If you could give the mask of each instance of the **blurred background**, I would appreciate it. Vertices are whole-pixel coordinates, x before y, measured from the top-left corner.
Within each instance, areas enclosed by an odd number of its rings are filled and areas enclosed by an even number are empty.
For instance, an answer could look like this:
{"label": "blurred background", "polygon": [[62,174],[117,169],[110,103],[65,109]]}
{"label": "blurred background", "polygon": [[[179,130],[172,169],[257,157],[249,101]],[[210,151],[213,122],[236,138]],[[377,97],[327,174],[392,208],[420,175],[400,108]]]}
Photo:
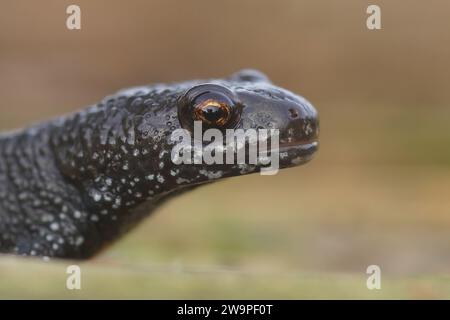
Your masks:
{"label": "blurred background", "polygon": [[[127,1],[3,0],[0,4],[0,130],[7,130],[83,108],[122,88],[150,83],[225,76],[242,68],[255,68],[264,72],[277,84],[306,97],[317,107],[321,117],[321,150],[309,165],[283,171],[275,176],[256,175],[229,179],[188,193],[166,204],[137,228],[94,259],[82,264],[82,290],[76,292],[65,290],[65,262],[44,262],[5,256],[0,258],[0,298],[450,298],[450,78],[450,3],[438,0],[426,1],[266,1],[211,1],[137,0]],[[382,30],[371,31],[366,28],[366,8],[370,3],[381,6]],[[366,289],[366,267],[374,263],[382,269],[382,290]],[[81,6],[81,30],[71,31],[66,28],[66,8],[70,3]]]}

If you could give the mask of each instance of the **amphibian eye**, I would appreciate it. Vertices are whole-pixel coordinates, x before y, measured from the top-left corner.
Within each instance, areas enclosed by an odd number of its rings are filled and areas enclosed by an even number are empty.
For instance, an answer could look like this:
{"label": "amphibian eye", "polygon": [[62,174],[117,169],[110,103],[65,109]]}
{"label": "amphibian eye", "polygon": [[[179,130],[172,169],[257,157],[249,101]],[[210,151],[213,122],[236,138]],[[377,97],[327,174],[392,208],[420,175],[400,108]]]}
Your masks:
{"label": "amphibian eye", "polygon": [[231,117],[231,111],[232,101],[223,97],[210,97],[210,94],[206,94],[198,97],[194,102],[194,116],[195,120],[200,120],[204,122],[208,125],[222,127],[227,124]]}
{"label": "amphibian eye", "polygon": [[237,124],[240,118],[240,114],[242,110],[242,106],[238,103],[235,95],[228,89],[222,86],[213,84],[204,84],[193,87],[189,90],[181,97],[178,112],[180,121],[183,127],[192,128],[194,121],[202,121],[204,129],[211,128],[217,128],[219,129],[230,128]]}

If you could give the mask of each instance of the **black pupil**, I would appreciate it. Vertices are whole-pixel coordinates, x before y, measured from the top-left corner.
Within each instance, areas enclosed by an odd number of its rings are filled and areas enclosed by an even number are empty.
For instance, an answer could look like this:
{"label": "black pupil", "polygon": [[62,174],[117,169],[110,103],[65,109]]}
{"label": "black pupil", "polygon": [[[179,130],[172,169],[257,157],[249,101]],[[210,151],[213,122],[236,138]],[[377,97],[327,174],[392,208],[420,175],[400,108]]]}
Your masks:
{"label": "black pupil", "polygon": [[205,119],[210,122],[213,123],[218,122],[218,121],[226,116],[224,111],[223,108],[213,105],[208,105],[202,109],[202,113]]}

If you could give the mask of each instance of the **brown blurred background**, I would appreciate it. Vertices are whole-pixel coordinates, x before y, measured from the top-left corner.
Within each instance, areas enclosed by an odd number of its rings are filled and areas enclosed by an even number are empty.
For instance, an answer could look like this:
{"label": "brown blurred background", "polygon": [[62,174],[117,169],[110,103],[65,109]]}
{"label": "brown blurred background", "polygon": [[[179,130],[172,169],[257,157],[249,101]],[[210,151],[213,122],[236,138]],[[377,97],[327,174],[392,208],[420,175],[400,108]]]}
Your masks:
{"label": "brown blurred background", "polygon": [[[121,1],[3,0],[0,5],[0,129],[11,129],[87,106],[124,87],[150,83],[225,76],[242,68],[255,68],[264,72],[277,84],[308,98],[318,108],[321,118],[321,149],[316,159],[306,166],[287,170],[274,177],[249,176],[232,179],[199,189],[168,204],[136,230],[85,267],[95,273],[112,268],[121,280],[115,289],[102,289],[111,279],[92,281],[84,297],[370,297],[379,297],[365,289],[365,268],[371,264],[378,264],[388,279],[381,297],[450,297],[450,200],[448,196],[450,189],[450,89],[450,3],[443,1],[265,1]],[[22,296],[25,291],[22,281],[28,261],[9,261],[0,263],[0,296]],[[68,293],[58,289],[59,266],[45,267],[33,265],[46,275],[34,297],[65,297]],[[379,4],[382,14],[382,30],[370,31],[366,28],[366,9],[369,4]],[[66,30],[66,8],[70,3],[81,6],[82,30]],[[295,278],[311,272],[314,281],[299,284],[283,276],[289,274]],[[241,273],[253,275],[255,279],[243,288]],[[2,273],[13,281],[2,288]],[[341,278],[341,273],[355,278]],[[215,290],[208,286],[216,281]],[[415,277],[426,277],[423,283]]]}

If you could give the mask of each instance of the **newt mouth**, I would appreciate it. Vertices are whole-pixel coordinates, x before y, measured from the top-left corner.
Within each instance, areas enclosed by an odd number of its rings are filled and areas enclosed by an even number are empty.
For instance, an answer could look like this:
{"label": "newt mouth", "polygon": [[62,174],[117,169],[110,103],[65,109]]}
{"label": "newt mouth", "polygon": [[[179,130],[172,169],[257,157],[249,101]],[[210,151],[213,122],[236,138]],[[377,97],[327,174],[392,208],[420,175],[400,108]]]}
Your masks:
{"label": "newt mouth", "polygon": [[294,143],[282,144],[279,149],[280,167],[283,168],[300,165],[310,161],[313,157],[319,147],[319,142],[316,140],[312,141],[297,143],[299,142]]}
{"label": "newt mouth", "polygon": [[265,150],[260,150],[260,156],[266,157],[268,156],[272,157],[274,152],[278,152],[279,164],[279,168],[286,168],[301,165],[310,161],[320,146],[318,140],[310,140],[306,141],[298,142],[298,141],[280,144],[279,148],[275,149],[269,149],[269,153]]}

